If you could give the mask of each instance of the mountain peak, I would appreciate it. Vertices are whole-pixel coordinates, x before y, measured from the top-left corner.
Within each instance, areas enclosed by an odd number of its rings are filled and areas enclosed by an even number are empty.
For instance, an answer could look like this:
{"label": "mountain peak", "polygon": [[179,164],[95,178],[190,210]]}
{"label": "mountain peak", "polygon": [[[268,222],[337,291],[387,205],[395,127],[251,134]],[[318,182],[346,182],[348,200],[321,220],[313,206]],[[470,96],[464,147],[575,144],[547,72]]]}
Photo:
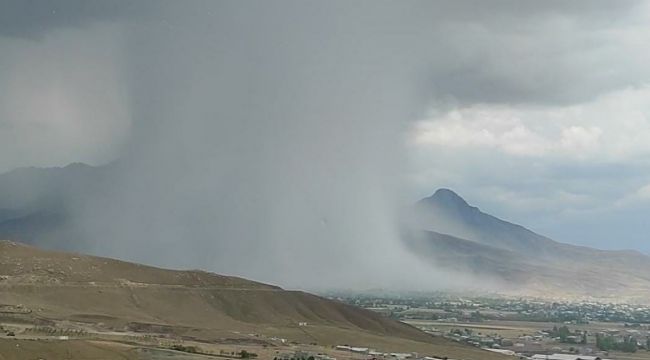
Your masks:
{"label": "mountain peak", "polygon": [[449,189],[445,188],[439,188],[433,195],[426,199],[426,201],[448,206],[451,205],[458,208],[467,207],[471,207],[463,198],[453,191]]}
{"label": "mountain peak", "polygon": [[63,168],[68,169],[77,169],[77,168],[81,169],[92,168],[93,166],[87,164],[82,162],[73,162],[63,167]]}

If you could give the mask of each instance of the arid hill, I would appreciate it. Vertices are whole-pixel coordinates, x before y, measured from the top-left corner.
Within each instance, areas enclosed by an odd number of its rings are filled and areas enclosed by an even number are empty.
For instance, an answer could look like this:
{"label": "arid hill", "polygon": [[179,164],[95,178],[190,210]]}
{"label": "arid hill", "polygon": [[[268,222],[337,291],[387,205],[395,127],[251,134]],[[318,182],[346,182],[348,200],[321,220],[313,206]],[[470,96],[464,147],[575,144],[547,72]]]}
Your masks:
{"label": "arid hill", "polygon": [[192,287],[211,287],[241,289],[262,289],[271,290],[280,288],[236,277],[226,276],[200,271],[180,271],[164,269],[111,259],[44,250],[19,243],[8,241],[0,241],[0,274],[5,275],[4,284],[40,284],[85,285],[89,283],[97,285],[121,285],[144,286],[148,285]]}
{"label": "arid hill", "polygon": [[2,240],[0,244],[0,306],[17,321],[44,324],[60,322],[80,327],[91,327],[100,331],[168,334],[175,337],[203,341],[225,341],[230,338],[246,341],[260,342],[271,337],[278,337],[301,343],[317,343],[321,345],[352,344],[396,351],[412,351],[469,359],[499,359],[499,355],[468,347],[426,334],[408,325],[383,317],[376,313],[299,291],[287,291],[280,288],[234,277],[223,276],[200,271],[175,271],[140,265],[111,259],[43,250],[26,245]]}

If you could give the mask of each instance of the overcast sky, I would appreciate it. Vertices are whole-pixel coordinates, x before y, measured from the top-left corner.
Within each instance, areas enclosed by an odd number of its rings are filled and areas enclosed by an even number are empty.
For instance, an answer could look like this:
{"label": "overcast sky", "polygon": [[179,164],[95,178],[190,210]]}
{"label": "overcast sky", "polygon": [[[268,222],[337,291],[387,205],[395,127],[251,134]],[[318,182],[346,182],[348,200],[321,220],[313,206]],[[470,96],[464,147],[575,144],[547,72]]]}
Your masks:
{"label": "overcast sky", "polygon": [[[282,224],[306,213],[302,200],[312,197],[316,216],[302,220],[322,226],[331,222],[339,199],[348,207],[340,216],[353,217],[355,200],[376,208],[395,201],[405,203],[430,194],[438,187],[449,187],[485,211],[523,225],[558,240],[604,248],[633,248],[650,252],[646,214],[650,205],[650,3],[633,1],[367,1],[177,2],[56,0],[52,1],[0,0],[0,170],[24,166],[59,166],[78,161],[98,165],[126,156],[147,174],[165,175],[170,168],[195,175],[184,186],[207,190],[210,182],[202,179],[205,168],[212,169],[205,179],[223,179],[223,165],[235,173],[235,195],[263,187],[255,196],[245,196],[243,201],[286,209],[274,224],[261,224],[283,238],[288,236]],[[353,224],[348,228],[322,236],[365,237]],[[362,226],[379,223],[385,213],[375,212]],[[168,190],[168,182],[149,192],[148,199]],[[161,201],[161,208],[180,201],[173,197]],[[205,154],[221,153],[218,162]],[[182,208],[190,212],[197,198]],[[261,218],[274,210],[258,210]],[[376,196],[389,190],[388,200]],[[225,198],[234,204],[241,197]],[[282,203],[271,192],[283,195]]]}
{"label": "overcast sky", "polygon": [[448,25],[450,41],[456,44],[456,68],[443,73],[444,85],[436,86],[440,96],[433,99],[428,113],[421,116],[411,128],[408,143],[413,161],[411,179],[423,196],[432,184],[457,190],[472,203],[493,214],[525,225],[557,240],[606,248],[634,248],[650,252],[649,226],[646,216],[650,207],[650,68],[646,65],[650,59],[650,2],[571,2],[572,9],[561,3],[545,2],[545,9],[498,12],[486,3],[493,18],[481,16],[470,21]]}

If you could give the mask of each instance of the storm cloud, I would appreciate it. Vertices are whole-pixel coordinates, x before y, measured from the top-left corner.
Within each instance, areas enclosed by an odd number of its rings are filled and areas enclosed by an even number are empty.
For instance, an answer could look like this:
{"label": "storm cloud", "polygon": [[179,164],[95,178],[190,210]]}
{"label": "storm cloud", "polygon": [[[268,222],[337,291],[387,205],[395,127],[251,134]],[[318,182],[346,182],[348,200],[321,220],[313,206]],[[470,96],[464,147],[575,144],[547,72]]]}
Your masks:
{"label": "storm cloud", "polygon": [[94,0],[60,0],[56,1],[38,0],[3,0],[0,15],[0,35],[9,36],[34,40],[41,39],[53,30],[85,27],[99,21],[114,22],[137,17],[156,10],[151,1],[137,1],[115,0],[108,1]]}
{"label": "storm cloud", "polygon": [[[318,2],[288,1],[102,1],[4,2],[0,24],[0,65],[11,70],[12,81],[1,81],[0,94],[5,99],[0,122],[7,130],[1,166],[6,169],[22,165],[61,165],[75,160],[98,164],[116,161],[108,189],[99,193],[90,193],[72,208],[75,230],[82,234],[78,247],[99,254],[173,267],[197,267],[292,286],[320,286],[445,285],[444,274],[432,275],[400,246],[396,213],[401,206],[439,186],[475,190],[503,187],[511,177],[505,164],[527,167],[513,152],[532,141],[504,136],[503,123],[481,117],[517,117],[522,127],[541,138],[542,157],[562,148],[562,131],[548,126],[570,129],[563,135],[582,147],[598,134],[587,121],[573,121],[569,115],[580,105],[597,114],[602,105],[586,106],[610,98],[613,92],[643,87],[649,77],[645,3],[639,2],[402,1]],[[488,203],[507,198],[501,192],[476,197]],[[488,143],[472,140],[485,129],[493,135]],[[564,111],[569,120],[547,121],[547,115]],[[424,274],[405,283],[404,274]],[[494,182],[484,185],[486,172]],[[507,161],[498,164],[505,150]]]}

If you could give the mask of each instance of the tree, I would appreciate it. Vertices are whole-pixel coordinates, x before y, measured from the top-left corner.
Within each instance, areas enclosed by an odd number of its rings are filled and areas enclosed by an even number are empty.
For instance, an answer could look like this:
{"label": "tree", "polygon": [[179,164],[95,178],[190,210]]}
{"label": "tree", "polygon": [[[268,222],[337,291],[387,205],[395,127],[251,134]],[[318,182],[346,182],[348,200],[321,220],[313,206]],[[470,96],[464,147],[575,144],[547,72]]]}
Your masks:
{"label": "tree", "polygon": [[630,336],[625,337],[622,342],[617,342],[615,338],[611,336],[605,336],[598,334],[596,340],[597,348],[602,351],[617,350],[625,352],[636,352],[638,347],[636,339]]}
{"label": "tree", "polygon": [[484,319],[483,318],[480,312],[478,310],[476,311],[471,313],[470,316],[470,320],[474,322],[480,322]]}
{"label": "tree", "polygon": [[239,353],[240,358],[245,359],[256,358],[258,355],[255,353],[249,352],[245,350],[241,350]]}
{"label": "tree", "polygon": [[568,337],[571,333],[567,326],[563,326],[558,329],[558,336],[560,337],[560,341],[562,342],[566,342]]}
{"label": "tree", "polygon": [[630,336],[629,336],[624,340],[623,347],[621,350],[627,352],[636,352],[638,347],[636,339]]}

